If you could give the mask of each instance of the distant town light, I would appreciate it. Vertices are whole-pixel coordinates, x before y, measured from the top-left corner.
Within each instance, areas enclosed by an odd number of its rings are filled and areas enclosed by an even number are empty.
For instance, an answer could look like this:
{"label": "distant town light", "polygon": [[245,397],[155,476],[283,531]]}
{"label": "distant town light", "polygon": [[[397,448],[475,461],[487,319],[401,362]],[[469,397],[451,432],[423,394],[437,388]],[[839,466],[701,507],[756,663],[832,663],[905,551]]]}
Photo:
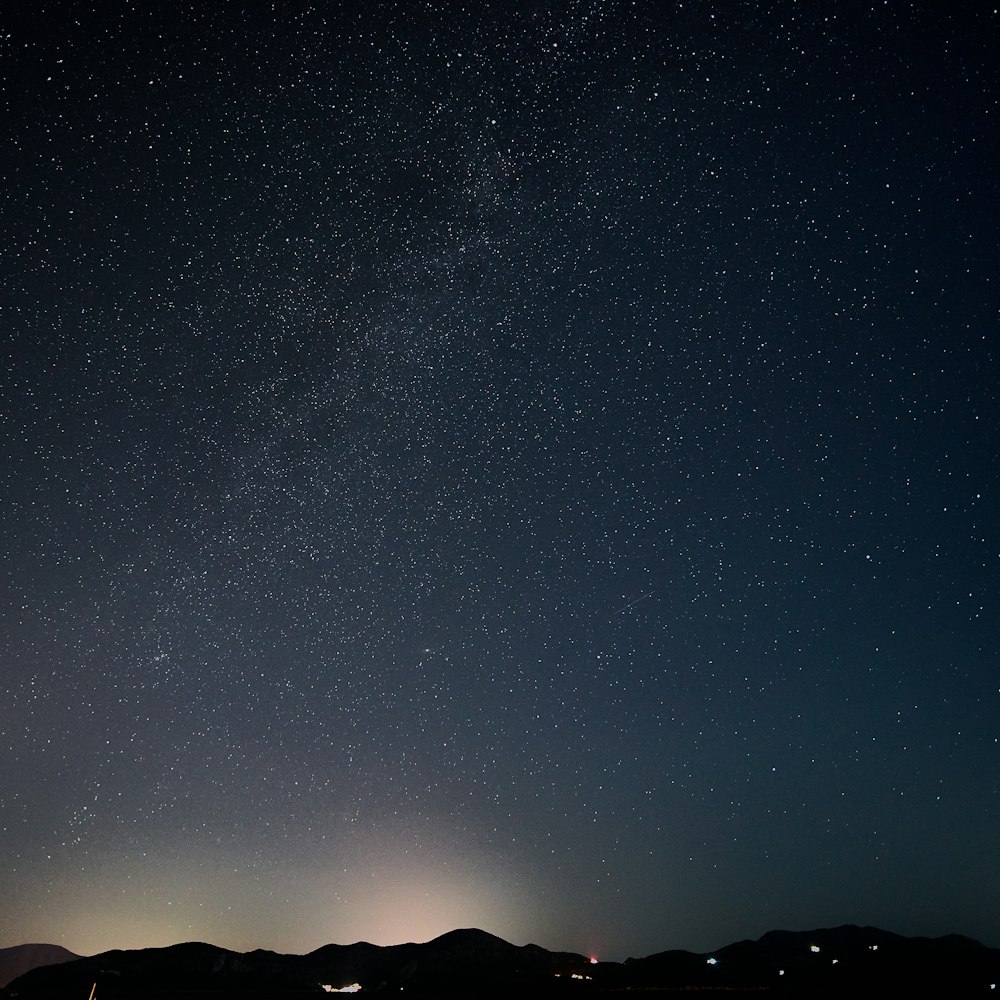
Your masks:
{"label": "distant town light", "polygon": [[819,946],[814,945],[810,946],[810,948],[811,953],[819,953],[821,949],[820,948]]}
{"label": "distant town light", "polygon": [[591,956],[589,960],[590,964],[594,965],[598,964],[598,958],[595,956]]}
{"label": "distant town light", "polygon": [[707,959],[707,964],[713,966],[717,965],[717,959],[713,957],[711,957]]}

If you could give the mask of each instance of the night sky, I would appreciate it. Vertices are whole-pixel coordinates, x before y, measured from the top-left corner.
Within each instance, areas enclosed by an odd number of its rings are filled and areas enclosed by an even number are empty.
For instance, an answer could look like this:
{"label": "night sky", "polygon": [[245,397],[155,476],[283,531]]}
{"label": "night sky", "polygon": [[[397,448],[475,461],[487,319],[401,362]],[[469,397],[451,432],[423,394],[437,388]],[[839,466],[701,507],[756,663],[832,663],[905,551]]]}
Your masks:
{"label": "night sky", "polygon": [[620,2],[232,4],[91,2],[9,5],[0,17],[3,140],[0,146],[0,946],[46,940],[81,953],[191,941],[301,953],[327,943],[423,941],[455,927],[478,926],[511,940],[620,959],[676,947],[704,950],[766,931],[862,922],[906,934],[964,933],[1000,946],[1000,384],[997,354],[1000,173],[1000,17],[989,3]]}

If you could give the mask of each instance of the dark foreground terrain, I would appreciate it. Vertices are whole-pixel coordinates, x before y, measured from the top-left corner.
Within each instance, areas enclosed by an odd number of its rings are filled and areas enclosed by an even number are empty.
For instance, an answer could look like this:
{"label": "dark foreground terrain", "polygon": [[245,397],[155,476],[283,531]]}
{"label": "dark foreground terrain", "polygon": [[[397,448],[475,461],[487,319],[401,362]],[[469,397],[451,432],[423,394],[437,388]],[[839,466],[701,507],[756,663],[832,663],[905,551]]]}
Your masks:
{"label": "dark foreground terrain", "polygon": [[0,988],[5,987],[8,983],[31,970],[42,966],[53,965],[80,958],[80,956],[60,946],[44,944],[26,944],[18,946],[0,949]]}
{"label": "dark foreground terrain", "polygon": [[650,997],[697,993],[701,997],[789,997],[900,996],[915,992],[950,997],[997,997],[1000,984],[1000,952],[963,937],[907,938],[873,928],[849,926],[808,932],[772,931],[756,941],[741,941],[704,955],[676,950],[618,963],[590,964],[583,955],[549,951],[533,945],[519,947],[479,930],[456,930],[427,943],[380,947],[364,943],[326,946],[306,955],[283,955],[261,950],[243,954],[200,943],[131,951],[113,951],[36,968],[15,979],[2,991],[2,1000],[86,1000],[95,983],[97,1000],[228,1000],[237,994],[252,994],[252,1000],[312,1000],[328,996],[327,990],[358,983],[365,994],[404,993],[410,996],[621,996],[625,992]]}

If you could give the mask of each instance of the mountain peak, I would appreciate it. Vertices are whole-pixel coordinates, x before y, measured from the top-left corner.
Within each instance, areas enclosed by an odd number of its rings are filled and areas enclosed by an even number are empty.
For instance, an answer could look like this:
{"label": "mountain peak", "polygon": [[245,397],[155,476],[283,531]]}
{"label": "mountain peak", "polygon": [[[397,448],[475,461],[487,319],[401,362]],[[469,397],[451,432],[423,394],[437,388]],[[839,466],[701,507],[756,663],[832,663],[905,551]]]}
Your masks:
{"label": "mountain peak", "polygon": [[486,931],[474,928],[461,928],[446,932],[431,940],[427,944],[479,944],[501,944],[511,948],[516,947],[501,938]]}

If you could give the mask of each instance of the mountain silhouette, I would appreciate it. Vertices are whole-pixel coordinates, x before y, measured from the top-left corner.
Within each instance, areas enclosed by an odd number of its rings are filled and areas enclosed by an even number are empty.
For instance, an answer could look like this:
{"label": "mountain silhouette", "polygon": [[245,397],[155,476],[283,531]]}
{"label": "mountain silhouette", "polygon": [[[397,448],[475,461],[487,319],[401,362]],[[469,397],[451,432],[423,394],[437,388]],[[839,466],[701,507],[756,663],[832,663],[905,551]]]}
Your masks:
{"label": "mountain silhouette", "polygon": [[623,981],[631,986],[668,987],[766,988],[808,997],[843,996],[855,992],[861,995],[888,996],[936,989],[943,996],[986,995],[993,984],[1000,983],[1000,950],[988,948],[973,940],[955,935],[934,939],[908,938],[875,928],[847,925],[836,928],[800,932],[770,931],[759,939],[736,942],[710,953],[698,954],[682,951],[670,951],[624,962]]}
{"label": "mountain silhouette", "polygon": [[338,988],[358,981],[367,991],[378,989],[465,987],[478,982],[494,988],[527,985],[582,969],[588,960],[578,954],[550,952],[535,945],[519,947],[478,929],[454,930],[424,944],[406,944],[384,947],[362,942],[350,945],[326,945],[307,955],[283,955],[263,950],[239,953],[203,943],[186,943],[163,948],[107,952],[55,967],[36,968],[12,982],[4,992],[4,998],[86,997],[92,983],[98,983],[98,997],[146,995],[167,992],[270,992],[311,991],[324,995],[322,985]]}
{"label": "mountain silhouette", "polygon": [[0,988],[5,987],[8,983],[32,969],[39,967],[57,964],[81,957],[58,945],[42,944],[35,943],[0,949]]}
{"label": "mountain silhouette", "polygon": [[426,943],[378,946],[363,942],[347,945],[329,944],[305,955],[284,955],[262,949],[242,954],[200,942],[131,951],[113,951],[32,969],[6,985],[2,1000],[86,1000],[92,985],[97,983],[97,1000],[126,1000],[182,994],[244,994],[325,998],[324,986],[335,990],[357,982],[365,992],[489,995],[516,992],[552,995],[583,991],[592,996],[625,989],[654,990],[698,989],[731,997],[768,992],[784,997],[887,996],[928,989],[950,997],[983,996],[1000,982],[1000,951],[955,934],[939,938],[908,938],[875,928],[852,926],[801,932],[771,931],[757,940],[739,941],[707,954],[673,950],[619,963],[592,964],[581,954],[548,951],[535,945],[516,946],[480,929],[454,930]]}

